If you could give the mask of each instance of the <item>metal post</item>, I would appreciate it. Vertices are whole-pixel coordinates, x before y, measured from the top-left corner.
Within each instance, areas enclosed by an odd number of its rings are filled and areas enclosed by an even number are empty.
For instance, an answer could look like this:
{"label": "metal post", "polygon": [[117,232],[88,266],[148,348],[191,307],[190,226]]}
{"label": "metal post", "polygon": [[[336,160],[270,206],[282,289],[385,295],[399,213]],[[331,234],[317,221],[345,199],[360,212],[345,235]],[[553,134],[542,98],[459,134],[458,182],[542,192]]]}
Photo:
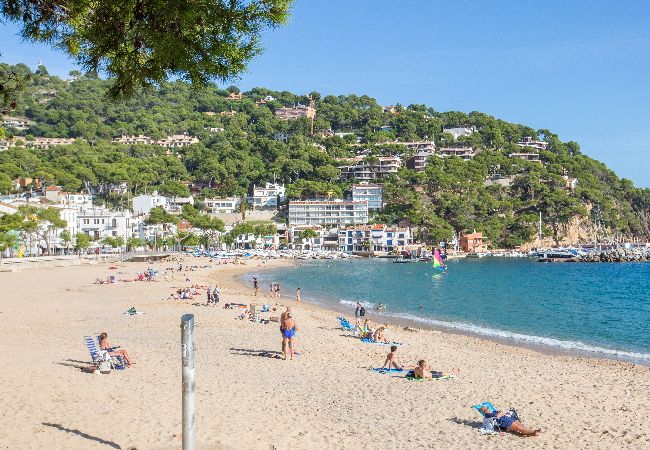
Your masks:
{"label": "metal post", "polygon": [[194,353],[195,355],[194,338],[194,314],[185,314],[181,318],[182,356],[182,450],[195,450],[195,434],[194,430],[195,418],[195,399],[194,394],[195,386]]}

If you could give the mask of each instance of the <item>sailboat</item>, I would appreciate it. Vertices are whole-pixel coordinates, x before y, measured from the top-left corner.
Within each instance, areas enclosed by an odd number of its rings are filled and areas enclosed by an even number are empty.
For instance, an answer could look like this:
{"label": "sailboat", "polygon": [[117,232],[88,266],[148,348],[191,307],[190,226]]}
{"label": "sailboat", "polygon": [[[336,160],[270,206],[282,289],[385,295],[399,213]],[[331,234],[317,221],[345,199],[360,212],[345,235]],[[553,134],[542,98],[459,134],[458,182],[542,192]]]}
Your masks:
{"label": "sailboat", "polygon": [[435,249],[433,257],[433,267],[434,269],[443,271],[447,268],[443,261],[438,249]]}

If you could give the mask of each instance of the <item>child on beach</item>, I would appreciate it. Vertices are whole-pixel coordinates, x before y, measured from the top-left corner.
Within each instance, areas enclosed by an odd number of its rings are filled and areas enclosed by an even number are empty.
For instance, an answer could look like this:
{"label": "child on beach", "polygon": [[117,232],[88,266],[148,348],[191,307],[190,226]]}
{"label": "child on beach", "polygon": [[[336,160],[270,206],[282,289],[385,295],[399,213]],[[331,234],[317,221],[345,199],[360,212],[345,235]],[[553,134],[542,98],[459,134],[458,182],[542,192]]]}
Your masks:
{"label": "child on beach", "polygon": [[404,370],[403,365],[399,361],[396,356],[396,352],[398,347],[394,345],[390,349],[390,353],[388,354],[384,363],[381,370],[386,370],[386,369],[390,370],[393,368],[400,371]]}

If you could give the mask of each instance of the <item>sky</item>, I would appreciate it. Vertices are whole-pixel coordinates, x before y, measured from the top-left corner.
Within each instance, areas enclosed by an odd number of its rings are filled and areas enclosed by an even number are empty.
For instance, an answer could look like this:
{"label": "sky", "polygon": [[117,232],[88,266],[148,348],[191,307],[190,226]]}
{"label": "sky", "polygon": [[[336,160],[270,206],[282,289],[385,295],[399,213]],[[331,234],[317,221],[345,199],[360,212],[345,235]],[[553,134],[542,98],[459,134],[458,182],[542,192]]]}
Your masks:
{"label": "sky", "polygon": [[[424,103],[438,111],[480,111],[508,121],[551,130],[564,141],[577,140],[585,154],[604,162],[620,176],[631,179],[637,186],[650,188],[650,2],[631,0],[623,2],[586,0],[472,0],[443,1],[431,0],[295,0],[288,26],[266,31],[263,36],[264,52],[252,61],[246,73],[236,83],[243,91],[258,86],[300,94],[317,91],[324,95],[365,94],[375,98],[383,105]],[[34,68],[39,57],[51,73],[65,77],[75,66],[73,61],[45,46],[26,43],[16,36],[17,26],[0,23],[0,60],[11,63],[24,62]]]}

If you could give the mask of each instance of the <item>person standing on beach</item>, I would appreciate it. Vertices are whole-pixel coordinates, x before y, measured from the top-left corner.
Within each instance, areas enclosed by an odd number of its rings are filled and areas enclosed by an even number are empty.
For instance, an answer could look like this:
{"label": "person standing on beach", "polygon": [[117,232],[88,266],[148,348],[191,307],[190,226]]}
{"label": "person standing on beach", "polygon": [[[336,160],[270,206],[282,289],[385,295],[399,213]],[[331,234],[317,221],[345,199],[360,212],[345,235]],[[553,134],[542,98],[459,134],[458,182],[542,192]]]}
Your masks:
{"label": "person standing on beach", "polygon": [[253,285],[255,292],[255,297],[259,296],[258,295],[259,285],[257,278],[258,277],[253,277]]}
{"label": "person standing on beach", "polygon": [[291,356],[292,361],[295,353],[294,347],[294,343],[295,333],[298,329],[297,325],[295,321],[292,317],[291,312],[287,311],[286,316],[284,323],[284,328],[282,333],[283,337],[282,351],[285,361],[287,358],[287,351],[289,351]]}
{"label": "person standing on beach", "polygon": [[296,293],[296,303],[299,304],[301,300],[301,289],[299,288],[297,288]]}
{"label": "person standing on beach", "polygon": [[269,285],[271,296],[272,298],[274,294],[274,283],[272,282],[270,282]]}
{"label": "person standing on beach", "polygon": [[210,285],[207,289],[207,301],[206,305],[209,305],[212,301],[213,298],[212,293],[212,288]]}
{"label": "person standing on beach", "polygon": [[213,292],[213,296],[212,294],[214,306],[216,306],[219,301],[219,289],[217,285],[215,285]]}
{"label": "person standing on beach", "polygon": [[280,298],[280,284],[278,283],[276,283],[275,288],[276,294],[276,298]]}
{"label": "person standing on beach", "polygon": [[360,317],[361,307],[362,309],[360,302],[358,302],[356,303],[355,314],[355,318],[359,319]]}

